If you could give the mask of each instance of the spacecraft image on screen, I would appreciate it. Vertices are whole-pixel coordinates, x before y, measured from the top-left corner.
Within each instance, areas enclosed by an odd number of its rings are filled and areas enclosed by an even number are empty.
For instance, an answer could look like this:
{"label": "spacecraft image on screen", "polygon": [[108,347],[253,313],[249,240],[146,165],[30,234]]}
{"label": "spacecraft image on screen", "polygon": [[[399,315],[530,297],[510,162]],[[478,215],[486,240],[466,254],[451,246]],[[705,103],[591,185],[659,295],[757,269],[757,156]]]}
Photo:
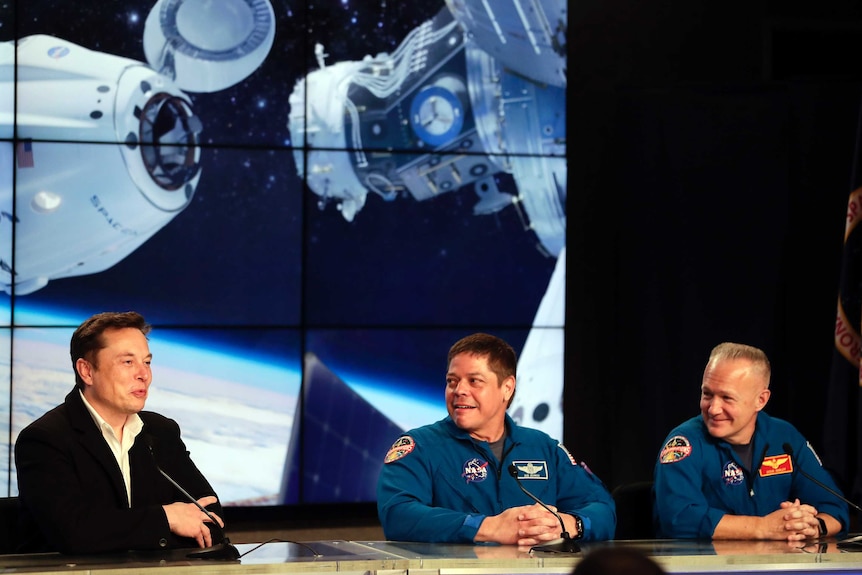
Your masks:
{"label": "spacecraft image on screen", "polygon": [[[566,161],[565,156],[565,3],[544,3],[544,10],[521,14],[514,10],[520,3],[499,2],[494,9],[484,2],[454,1],[416,29],[391,53],[357,61],[328,64],[325,45],[314,45],[319,67],[298,83],[291,96],[290,128],[297,146],[294,152],[310,189],[324,201],[334,201],[346,220],[351,222],[364,205],[370,191],[389,201],[405,193],[422,202],[443,193],[471,188],[476,197],[473,211],[476,215],[494,213],[515,202],[522,205],[531,230],[549,255],[557,256],[565,246]],[[518,193],[504,193],[493,176],[501,172],[513,175]],[[351,148],[350,154],[332,154],[332,149]],[[504,61],[521,64],[516,70],[505,67]],[[518,59],[522,53],[534,56]]]}
{"label": "spacecraft image on screen", "polygon": [[[200,177],[200,134],[203,126],[182,86],[201,92],[221,90],[247,77],[262,61],[274,39],[274,16],[268,0],[258,0],[237,13],[250,15],[250,31],[235,23],[229,3],[190,15],[181,2],[161,0],[149,14],[144,30],[144,48],[152,65],[88,49],[57,37],[37,33],[5,43],[0,51],[0,67],[5,94],[14,93],[15,102],[0,118],[7,132],[13,125],[17,137],[15,195],[15,228],[16,250],[13,268],[10,242],[0,254],[0,279],[6,292],[25,295],[45,286],[52,279],[99,272],[119,262],[189,205]],[[96,145],[71,149],[64,143],[77,141],[91,143],[122,143],[116,146]],[[208,33],[213,25],[226,32],[220,39]],[[63,98],[53,96],[62,89]],[[208,50],[198,46],[213,44]]]}
{"label": "spacecraft image on screen", "polygon": [[562,439],[562,412],[566,239],[566,3],[561,0],[484,2],[467,0],[394,3],[389,0],[222,0],[140,0],[80,7],[55,0],[29,0],[0,6],[0,203],[0,392],[0,412],[12,425],[0,443],[0,477],[8,477],[9,495],[17,494],[11,451],[18,431],[63,399],[74,383],[67,343],[74,328],[93,312],[134,309],[152,322],[153,382],[147,408],[177,419],[192,456],[227,506],[371,501],[382,456],[398,432],[442,418],[446,351],[455,340],[477,330],[504,336],[519,353],[518,392],[509,413],[517,420]]}

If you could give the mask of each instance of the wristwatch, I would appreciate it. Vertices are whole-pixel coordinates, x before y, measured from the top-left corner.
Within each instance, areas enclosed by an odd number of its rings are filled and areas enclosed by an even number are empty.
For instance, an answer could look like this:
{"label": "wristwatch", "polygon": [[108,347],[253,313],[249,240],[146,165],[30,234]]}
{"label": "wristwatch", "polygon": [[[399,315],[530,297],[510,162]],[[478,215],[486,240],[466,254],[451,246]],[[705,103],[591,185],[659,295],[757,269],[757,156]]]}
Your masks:
{"label": "wristwatch", "polygon": [[575,521],[575,525],[577,533],[572,539],[577,540],[583,538],[584,534],[584,524],[582,519],[579,515],[571,514]]}
{"label": "wristwatch", "polygon": [[819,517],[815,517],[817,520],[819,524],[819,532],[820,537],[826,537],[828,534],[828,530],[824,520],[823,519]]}

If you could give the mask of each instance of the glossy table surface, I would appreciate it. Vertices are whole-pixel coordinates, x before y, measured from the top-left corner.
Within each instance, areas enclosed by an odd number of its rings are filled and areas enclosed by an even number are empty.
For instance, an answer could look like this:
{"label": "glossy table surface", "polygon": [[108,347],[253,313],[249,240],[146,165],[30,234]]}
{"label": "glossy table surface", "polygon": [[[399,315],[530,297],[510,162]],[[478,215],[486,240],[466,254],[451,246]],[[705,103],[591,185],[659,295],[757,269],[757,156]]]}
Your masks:
{"label": "glossy table surface", "polygon": [[580,553],[558,553],[532,550],[513,546],[411,543],[386,541],[321,541],[293,542],[275,540],[263,543],[235,545],[242,556],[236,561],[193,559],[186,558],[187,549],[165,552],[133,552],[107,555],[75,556],[56,554],[8,555],[0,556],[0,573],[90,573],[96,571],[101,575],[108,575],[113,571],[127,575],[157,568],[165,575],[176,572],[213,574],[338,573],[393,575],[413,573],[423,575],[531,574],[569,574],[580,559],[592,550],[608,547],[634,547],[653,557],[668,573],[796,573],[862,573],[862,546],[858,552],[840,548],[835,540],[809,544],[759,541],[729,541],[649,540],[582,543]]}

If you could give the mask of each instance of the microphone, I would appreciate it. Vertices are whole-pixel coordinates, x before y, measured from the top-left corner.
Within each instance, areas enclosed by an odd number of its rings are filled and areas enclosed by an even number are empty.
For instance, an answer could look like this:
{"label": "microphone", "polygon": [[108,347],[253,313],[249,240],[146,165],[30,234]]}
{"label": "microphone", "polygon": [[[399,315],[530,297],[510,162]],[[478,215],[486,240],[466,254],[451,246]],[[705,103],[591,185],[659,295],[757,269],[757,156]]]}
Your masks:
{"label": "microphone", "polygon": [[[794,471],[798,471],[802,475],[831,494],[858,511],[862,512],[862,507],[851,501],[838,492],[809,474],[794,464]],[[858,549],[862,548],[862,537],[854,537],[837,542],[839,549]],[[791,459],[794,457],[792,446],[788,443],[784,443],[782,447]]]}
{"label": "microphone", "polygon": [[186,557],[191,558],[209,559],[230,560],[239,560],[240,554],[236,547],[231,544],[229,539],[215,518],[208,510],[198,503],[196,499],[190,494],[159,466],[154,453],[152,439],[151,435],[145,434],[144,439],[149,452],[155,466],[159,473],[164,477],[192,503],[202,511],[212,522],[208,525],[212,532],[213,528],[222,536],[222,542],[218,544],[196,550],[187,554]]}
{"label": "microphone", "polygon": [[525,488],[518,477],[518,470],[513,462],[508,468],[509,473],[515,480],[521,490],[529,497],[557,518],[560,524],[562,541],[558,543],[541,545],[532,547],[533,550],[568,553],[577,553],[581,551],[579,546],[567,531],[562,518],[558,512],[554,511],[538,498]]}
{"label": "microphone", "polygon": [[[794,465],[794,470],[797,471],[805,477],[855,509],[862,512],[862,507],[854,503],[846,498],[838,492],[809,474],[802,469]],[[791,458],[794,456],[792,447],[788,443],[784,443],[782,447]]]}

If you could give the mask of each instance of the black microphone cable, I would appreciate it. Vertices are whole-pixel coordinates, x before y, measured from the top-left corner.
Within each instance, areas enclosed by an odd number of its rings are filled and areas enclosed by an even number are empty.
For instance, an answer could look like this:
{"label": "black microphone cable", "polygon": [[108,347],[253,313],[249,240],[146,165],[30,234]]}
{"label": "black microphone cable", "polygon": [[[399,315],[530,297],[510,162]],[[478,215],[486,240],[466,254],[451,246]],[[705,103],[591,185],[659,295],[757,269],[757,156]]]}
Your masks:
{"label": "black microphone cable", "polygon": [[286,543],[296,545],[307,550],[316,558],[324,557],[309,545],[305,543],[297,541],[281,539],[282,538],[272,538],[258,544],[241,555],[243,557],[270,543]]}

